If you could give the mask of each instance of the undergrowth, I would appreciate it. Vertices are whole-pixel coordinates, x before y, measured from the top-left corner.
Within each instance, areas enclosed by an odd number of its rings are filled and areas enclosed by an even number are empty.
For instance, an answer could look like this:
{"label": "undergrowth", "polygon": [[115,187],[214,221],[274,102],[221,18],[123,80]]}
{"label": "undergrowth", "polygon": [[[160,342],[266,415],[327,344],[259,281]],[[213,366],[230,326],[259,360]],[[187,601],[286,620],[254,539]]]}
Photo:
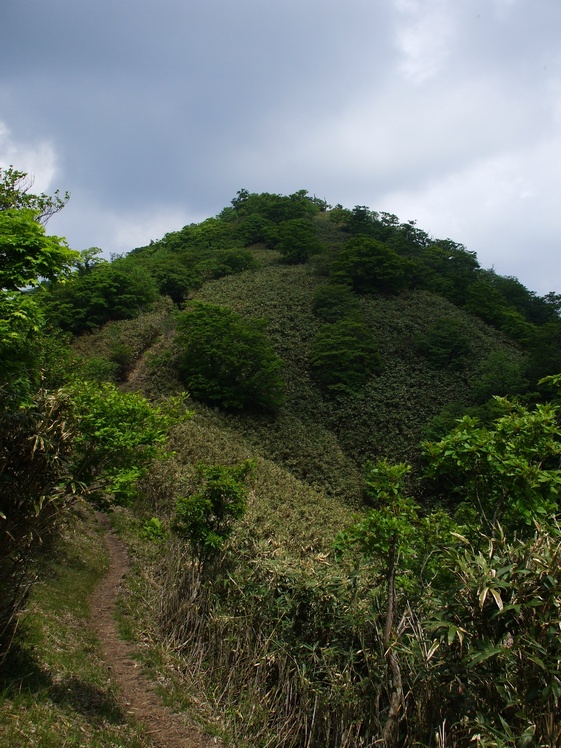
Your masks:
{"label": "undergrowth", "polygon": [[97,637],[89,622],[89,598],[107,568],[107,559],[103,539],[90,515],[82,512],[80,518],[74,519],[65,530],[61,540],[40,563],[40,582],[33,587],[27,608],[21,618],[16,641],[0,672],[0,747],[5,748],[59,748],[63,746],[79,748],[140,748],[147,743],[140,728],[132,725],[119,704],[105,664],[100,660]]}

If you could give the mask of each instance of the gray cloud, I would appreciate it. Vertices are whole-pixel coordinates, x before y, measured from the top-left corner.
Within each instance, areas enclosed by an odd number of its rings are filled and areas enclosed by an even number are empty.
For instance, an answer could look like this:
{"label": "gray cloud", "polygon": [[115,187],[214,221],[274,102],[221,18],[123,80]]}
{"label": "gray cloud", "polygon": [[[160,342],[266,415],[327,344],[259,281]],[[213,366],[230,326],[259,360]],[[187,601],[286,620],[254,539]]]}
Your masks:
{"label": "gray cloud", "polygon": [[80,3],[73,0],[5,0],[0,15],[0,122],[0,162],[24,166],[55,187],[72,190],[72,202],[49,226],[79,248],[96,244],[118,253],[221,210],[240,187],[286,193],[304,187],[334,203],[361,204],[396,213],[404,220],[416,218],[423,229],[464,242],[500,273],[514,274],[539,293],[561,286],[556,267],[557,164],[560,155],[561,59],[558,43],[561,7],[555,0],[530,4],[525,0],[352,0],[344,6],[331,0],[159,0],[127,0]]}

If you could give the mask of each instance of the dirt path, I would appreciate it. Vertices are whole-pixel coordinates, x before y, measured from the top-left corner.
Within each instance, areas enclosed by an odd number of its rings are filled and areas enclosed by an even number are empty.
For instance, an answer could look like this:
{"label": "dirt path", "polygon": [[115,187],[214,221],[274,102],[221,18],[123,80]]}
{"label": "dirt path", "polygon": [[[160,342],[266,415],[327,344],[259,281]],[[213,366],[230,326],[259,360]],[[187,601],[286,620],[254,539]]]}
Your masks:
{"label": "dirt path", "polygon": [[101,644],[102,655],[121,694],[121,701],[125,711],[144,724],[153,746],[160,748],[222,748],[222,744],[215,738],[205,737],[194,728],[189,727],[181,716],[164,707],[149,681],[143,675],[137,664],[131,658],[134,647],[119,638],[114,616],[115,604],[121,582],[129,567],[125,546],[115,535],[111,529],[108,518],[101,514],[101,521],[106,531],[105,539],[109,553],[109,570],[91,599],[92,621],[97,631]]}

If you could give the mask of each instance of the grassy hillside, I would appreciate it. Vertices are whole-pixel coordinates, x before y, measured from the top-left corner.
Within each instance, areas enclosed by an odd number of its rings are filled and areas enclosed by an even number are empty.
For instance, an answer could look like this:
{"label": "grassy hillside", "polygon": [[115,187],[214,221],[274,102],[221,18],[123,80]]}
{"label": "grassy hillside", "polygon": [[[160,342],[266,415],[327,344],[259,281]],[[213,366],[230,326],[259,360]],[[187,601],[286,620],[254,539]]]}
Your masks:
{"label": "grassy hillside", "polygon": [[[64,468],[78,464],[80,475],[61,474],[71,487],[63,494],[46,439],[42,443],[52,485],[65,497],[82,489],[113,514],[134,560],[120,621],[173,702],[214,716],[233,745],[272,748],[356,748],[384,739],[387,745],[444,745],[447,723],[454,748],[503,730],[500,745],[517,745],[531,729],[543,737],[561,694],[555,673],[545,685],[532,670],[548,636],[549,617],[534,608],[543,569],[557,585],[555,527],[541,523],[536,541],[530,539],[531,522],[556,507],[558,479],[556,410],[526,410],[544,399],[534,391],[539,377],[561,369],[559,297],[538,297],[515,280],[481,269],[474,254],[452,241],[434,239],[414,226],[363,207],[332,209],[302,192],[287,196],[241,192],[218,217],[181,229],[109,263],[84,252],[67,284],[46,284],[34,298],[45,320],[45,339],[38,342],[37,376],[21,386],[20,405],[35,417],[34,381],[55,392],[65,436]],[[449,446],[449,453],[467,443],[466,454],[427,488],[420,444],[427,434],[443,436],[465,411],[477,416]],[[144,401],[119,399],[123,393],[140,393],[181,416],[168,419],[168,454],[154,446],[150,467],[118,462],[150,441],[163,439]],[[515,531],[473,517],[491,495],[504,503],[513,485],[530,504]],[[51,616],[54,586],[46,599],[33,597],[22,649],[31,647],[38,618]],[[93,585],[102,556],[89,529],[83,586]],[[18,726],[27,700],[15,700],[9,678],[3,707]],[[519,399],[500,423],[489,399],[494,393]],[[479,449],[484,457],[467,477],[460,470]],[[57,715],[49,683],[40,704]],[[521,709],[539,683],[539,708]],[[21,345],[14,355],[14,368],[29,366]],[[100,725],[100,745],[110,744],[112,726]],[[41,671],[49,656],[38,648],[31,657]],[[513,739],[493,715],[507,713]],[[247,465],[245,484],[227,469]],[[171,398],[193,390],[187,408]],[[118,745],[143,739],[132,729]],[[124,433],[114,408],[131,420]],[[483,498],[476,492],[479,473],[486,479]],[[24,448],[14,457],[18,472],[26,457]],[[397,704],[397,669],[405,686]],[[496,587],[494,580],[506,570],[513,575]],[[521,664],[532,674],[523,690]],[[73,335],[72,354],[65,347],[64,334]],[[21,443],[28,446],[33,436],[22,430]],[[497,535],[485,550],[488,527]],[[523,564],[540,556],[540,569]],[[512,445],[531,433],[518,452]],[[481,591],[482,567],[489,586]],[[239,500],[241,517],[230,511]]]}

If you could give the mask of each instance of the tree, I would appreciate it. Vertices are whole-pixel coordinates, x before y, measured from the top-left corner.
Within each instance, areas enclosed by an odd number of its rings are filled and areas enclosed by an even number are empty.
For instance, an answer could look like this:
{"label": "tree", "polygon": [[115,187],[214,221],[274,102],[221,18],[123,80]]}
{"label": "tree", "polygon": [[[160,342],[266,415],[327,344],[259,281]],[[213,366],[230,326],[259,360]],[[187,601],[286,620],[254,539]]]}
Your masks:
{"label": "tree", "polygon": [[37,385],[41,376],[42,354],[45,348],[44,334],[45,320],[37,295],[29,292],[30,288],[38,285],[43,278],[58,279],[67,277],[78,254],[69,249],[64,239],[54,236],[47,236],[44,227],[36,221],[37,213],[30,209],[8,208],[0,212],[0,355],[3,363],[0,372],[0,387],[13,405],[25,399],[33,385]]}
{"label": "tree", "polygon": [[359,299],[349,286],[344,284],[328,284],[318,286],[314,294],[313,305],[314,314],[325,322],[331,323],[356,313],[360,309]]}
{"label": "tree", "polygon": [[461,517],[478,535],[480,530],[492,534],[500,523],[509,531],[525,534],[531,532],[535,521],[543,522],[556,513],[561,492],[561,471],[557,467],[561,444],[558,422],[558,408],[550,403],[536,405],[533,410],[503,398],[496,398],[503,408],[504,414],[497,418],[490,427],[483,427],[476,418],[465,416],[459,420],[456,427],[440,441],[424,443],[424,452],[429,461],[427,476],[444,478],[452,494],[461,506]]}
{"label": "tree", "polygon": [[10,208],[0,212],[0,288],[9,291],[20,291],[30,286],[37,286],[41,279],[56,279],[69,272],[78,253],[70,250],[65,240],[59,237],[46,235],[44,227],[36,221],[37,212],[30,209],[20,209]]}
{"label": "tree", "polygon": [[200,462],[197,466],[197,474],[198,490],[186,497],[181,498],[177,501],[174,528],[178,534],[189,542],[196,560],[202,566],[217,556],[234,529],[234,520],[240,519],[245,513],[247,502],[246,482],[255,465],[249,461],[237,466],[207,465]]}
{"label": "tree", "polygon": [[336,397],[357,394],[372,376],[381,372],[383,366],[376,342],[369,328],[360,321],[348,317],[331,324],[324,325],[312,343],[310,351],[310,364],[313,375],[321,388],[328,394]]}
{"label": "tree", "polygon": [[70,384],[65,389],[70,401],[75,434],[72,457],[72,476],[75,481],[80,481],[87,487],[89,492],[99,496],[101,491],[110,494],[120,503],[125,503],[132,497],[134,484],[142,475],[149,461],[163,454],[170,426],[190,416],[184,407],[182,398],[169,398],[165,406],[154,406],[138,393],[122,392],[114,384],[78,381]]}
{"label": "tree", "polygon": [[472,351],[470,343],[464,332],[464,325],[458,320],[450,318],[442,318],[432,324],[424,336],[419,336],[417,343],[417,350],[427,358],[430,364],[437,368],[463,369]]}
{"label": "tree", "polygon": [[251,409],[273,410],[279,407],[284,399],[284,385],[280,372],[283,363],[275,353],[265,334],[266,320],[255,318],[245,319],[229,309],[211,304],[191,302],[178,320],[178,365],[181,378],[192,397],[207,403],[234,410]]}
{"label": "tree", "polygon": [[302,218],[298,218],[285,221],[279,224],[278,229],[278,240],[276,247],[281,253],[285,262],[291,264],[296,264],[306,262],[311,256],[320,252],[323,247],[322,241],[318,238],[314,224],[308,219]]}
{"label": "tree", "polygon": [[348,241],[335,262],[333,269],[336,277],[343,279],[348,278],[354,290],[359,293],[369,293],[380,291],[396,293],[405,288],[408,283],[408,273],[411,266],[410,261],[403,258],[379,240],[363,236],[352,238]]}
{"label": "tree", "polygon": [[25,172],[17,170],[10,166],[6,169],[0,168],[0,211],[11,209],[30,209],[35,213],[37,221],[46,224],[49,218],[61,210],[66,204],[70,197],[70,192],[65,192],[64,197],[60,197],[59,190],[56,190],[53,196],[49,196],[44,193],[38,195],[29,192],[34,182],[33,177]]}
{"label": "tree", "polygon": [[90,268],[89,272],[75,277],[66,284],[53,286],[50,293],[45,296],[44,303],[49,314],[63,330],[77,334],[97,328],[111,320],[131,319],[146,309],[156,300],[158,295],[154,279],[144,267],[126,260],[117,259],[112,262],[102,263]]}

